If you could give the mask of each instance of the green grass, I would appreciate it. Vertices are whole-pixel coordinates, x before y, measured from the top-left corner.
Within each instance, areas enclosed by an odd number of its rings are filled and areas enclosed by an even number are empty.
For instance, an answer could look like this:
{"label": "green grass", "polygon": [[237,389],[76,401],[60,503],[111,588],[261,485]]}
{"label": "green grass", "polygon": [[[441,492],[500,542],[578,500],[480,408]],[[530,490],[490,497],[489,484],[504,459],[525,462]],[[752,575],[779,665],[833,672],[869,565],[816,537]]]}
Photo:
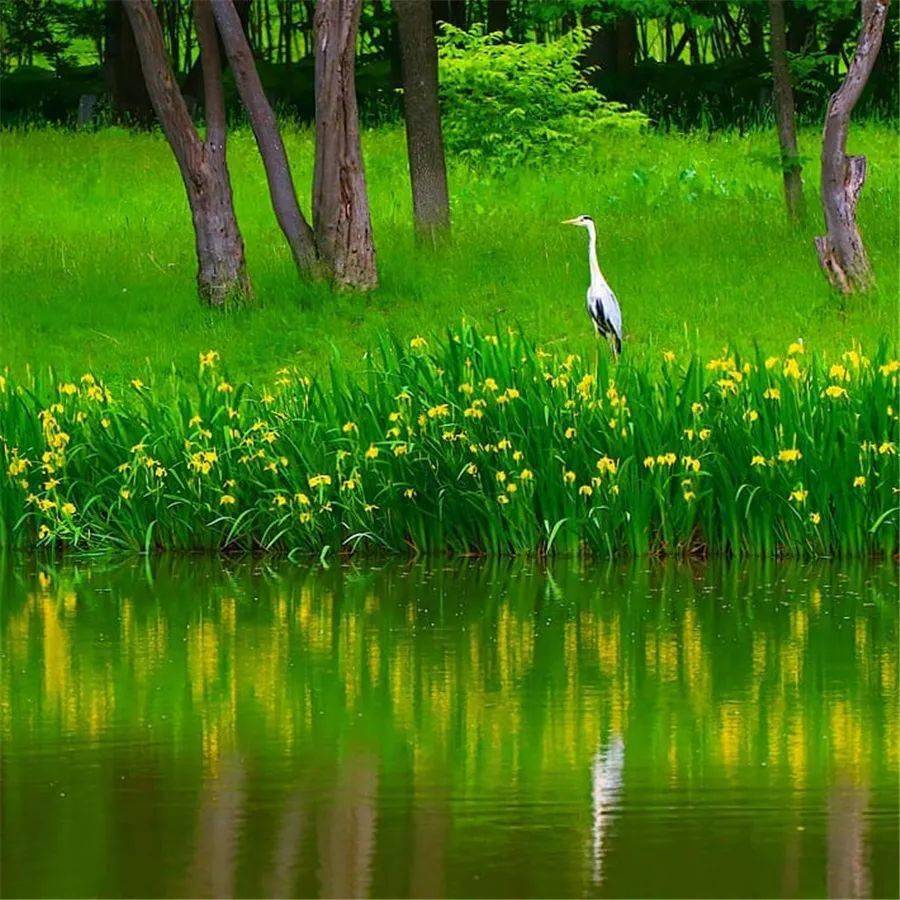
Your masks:
{"label": "green grass", "polygon": [[[173,366],[193,372],[198,352],[214,347],[227,359],[235,378],[260,381],[285,364],[321,373],[336,348],[348,369],[363,371],[363,353],[388,329],[402,338],[433,333],[465,316],[475,322],[520,325],[529,337],[563,351],[592,353],[592,332],[583,307],[587,281],[586,234],[557,223],[582,211],[593,214],[599,224],[601,264],[623,307],[627,357],[656,360],[661,349],[714,353],[728,341],[748,350],[757,341],[764,353],[782,351],[787,342],[802,336],[810,347],[832,352],[857,339],[872,347],[883,336],[896,340],[898,273],[898,139],[889,125],[854,126],[850,150],[867,154],[871,168],[859,209],[862,231],[880,281],[876,293],[843,301],[829,291],[818,268],[811,238],[819,229],[816,162],[806,166],[810,223],[797,233],[785,224],[774,133],[608,136],[591,148],[589,158],[563,162],[545,171],[519,170],[491,179],[450,164],[455,242],[439,254],[424,253],[412,243],[404,139],[398,128],[367,132],[364,145],[382,287],[371,296],[340,295],[299,282],[274,219],[252,137],[245,131],[231,137],[230,160],[238,213],[260,306],[227,316],[202,310],[195,297],[193,245],[185,196],[170,152],[161,136],[110,129],[92,133],[40,130],[0,133],[0,197],[2,296],[0,303],[0,363],[15,373],[52,366],[65,379],[93,369],[114,385]],[[304,207],[310,194],[312,146],[308,132],[287,130],[287,143]],[[801,136],[802,153],[817,158],[819,135],[806,130]]]}
{"label": "green grass", "polygon": [[466,325],[441,343],[383,341],[361,386],[337,366],[323,382],[286,369],[261,392],[234,385],[214,352],[201,357],[199,378],[170,377],[169,384],[135,382],[121,394],[89,375],[78,383],[4,380],[0,389],[0,545],[73,547],[81,550],[220,549],[321,553],[343,549],[470,553],[570,552],[654,554],[736,553],[806,555],[892,553],[897,550],[897,361],[888,360],[885,341],[870,360],[854,349],[829,364],[797,344],[775,358],[727,353],[710,360],[668,355],[657,368],[626,358],[615,366],[604,353],[585,361],[544,351],[512,332],[484,336]]}

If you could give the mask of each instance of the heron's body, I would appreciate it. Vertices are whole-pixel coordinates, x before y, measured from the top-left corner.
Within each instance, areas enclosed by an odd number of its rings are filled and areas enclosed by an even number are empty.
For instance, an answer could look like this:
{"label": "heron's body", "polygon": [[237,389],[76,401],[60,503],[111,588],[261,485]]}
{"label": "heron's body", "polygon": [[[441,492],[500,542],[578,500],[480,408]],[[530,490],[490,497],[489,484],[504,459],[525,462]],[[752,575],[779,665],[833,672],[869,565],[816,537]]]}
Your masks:
{"label": "heron's body", "polygon": [[568,222],[574,224],[587,228],[589,235],[589,253],[590,281],[586,301],[587,311],[594,325],[598,335],[612,341],[616,356],[622,352],[622,320],[621,311],[615,295],[600,270],[596,249],[597,239],[594,221],[589,216],[582,216]]}

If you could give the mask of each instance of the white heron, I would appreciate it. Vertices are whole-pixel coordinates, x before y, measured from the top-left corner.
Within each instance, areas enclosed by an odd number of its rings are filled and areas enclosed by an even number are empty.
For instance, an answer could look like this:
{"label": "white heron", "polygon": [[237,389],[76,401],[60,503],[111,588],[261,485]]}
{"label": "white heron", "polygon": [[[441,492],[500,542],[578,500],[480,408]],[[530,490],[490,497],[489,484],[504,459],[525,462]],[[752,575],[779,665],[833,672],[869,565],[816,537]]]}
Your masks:
{"label": "white heron", "polygon": [[587,310],[594,324],[597,334],[611,341],[616,357],[622,352],[622,320],[620,308],[615,295],[601,272],[598,261],[596,248],[597,240],[595,224],[591,216],[581,215],[572,219],[566,220],[562,223],[586,228],[589,235],[589,251],[590,283],[587,293]]}

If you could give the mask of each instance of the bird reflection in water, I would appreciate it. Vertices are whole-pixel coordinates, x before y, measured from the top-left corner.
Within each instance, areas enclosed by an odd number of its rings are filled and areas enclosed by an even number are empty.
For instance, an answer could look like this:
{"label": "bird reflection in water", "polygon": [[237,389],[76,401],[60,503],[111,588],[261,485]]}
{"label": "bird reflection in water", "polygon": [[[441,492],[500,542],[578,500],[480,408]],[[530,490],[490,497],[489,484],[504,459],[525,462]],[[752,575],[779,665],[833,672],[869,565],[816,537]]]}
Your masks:
{"label": "bird reflection in water", "polygon": [[593,759],[591,766],[592,804],[592,877],[595,885],[602,883],[602,870],[605,833],[609,825],[621,791],[624,760],[624,742],[618,735],[613,738],[605,749],[598,750]]}

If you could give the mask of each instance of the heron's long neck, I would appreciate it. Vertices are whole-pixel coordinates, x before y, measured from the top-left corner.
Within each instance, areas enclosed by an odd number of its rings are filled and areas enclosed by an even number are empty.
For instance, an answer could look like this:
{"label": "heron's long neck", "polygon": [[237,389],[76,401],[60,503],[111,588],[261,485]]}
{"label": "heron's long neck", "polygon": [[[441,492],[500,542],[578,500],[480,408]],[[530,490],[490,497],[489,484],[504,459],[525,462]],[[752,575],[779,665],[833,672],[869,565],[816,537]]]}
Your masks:
{"label": "heron's long neck", "polygon": [[594,225],[592,223],[588,225],[589,237],[589,260],[591,279],[591,286],[598,287],[606,283],[599,266],[596,247],[597,243],[596,232]]}

